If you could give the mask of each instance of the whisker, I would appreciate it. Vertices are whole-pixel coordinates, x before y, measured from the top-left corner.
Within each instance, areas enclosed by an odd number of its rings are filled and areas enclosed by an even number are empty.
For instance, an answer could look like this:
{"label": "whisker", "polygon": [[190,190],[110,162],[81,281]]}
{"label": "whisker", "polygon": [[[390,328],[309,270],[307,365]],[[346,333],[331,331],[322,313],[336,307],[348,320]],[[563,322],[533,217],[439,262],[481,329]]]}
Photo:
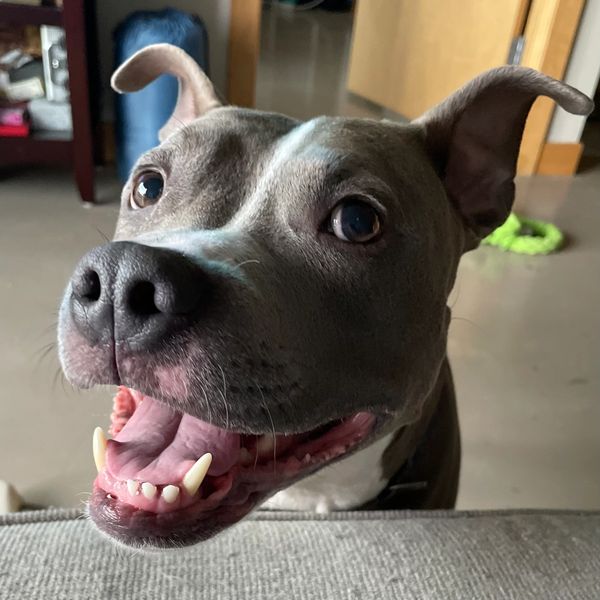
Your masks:
{"label": "whisker", "polygon": [[99,228],[100,227],[94,226],[94,228],[98,233],[104,240],[106,243],[110,242],[110,238]]}
{"label": "whisker", "polygon": [[[273,442],[273,464],[274,462],[273,470],[275,476],[276,474],[276,469],[277,447],[277,441],[276,432],[272,415],[267,403],[262,389],[260,385],[256,382],[254,382],[258,389],[261,395],[262,400],[262,404],[268,416],[271,423],[272,434]],[[258,451],[257,454],[258,457]]]}
{"label": "whisker", "polygon": [[209,422],[212,422],[212,412],[210,404],[207,393],[204,387],[203,382],[199,382],[200,386],[200,388],[202,391],[205,398],[207,408],[209,415]]}
{"label": "whisker", "polygon": [[455,297],[452,302],[449,309],[453,309],[457,303],[459,299],[461,291],[461,279],[457,276],[453,292],[454,294],[455,292]]}
{"label": "whisker", "polygon": [[46,334],[51,331],[55,331],[58,325],[58,321],[53,321],[51,324],[44,328],[41,332],[40,337]]}
{"label": "whisker", "polygon": [[53,385],[53,391],[56,391],[56,388],[58,384],[59,378],[60,378],[62,374],[62,370],[60,366],[56,369],[53,379],[52,387]]}
{"label": "whisker", "polygon": [[227,402],[227,393],[226,378],[223,369],[220,365],[217,365],[220,370],[222,375],[223,385],[223,392],[221,393],[223,400],[225,409],[226,417],[226,429],[230,428],[229,427],[229,410]]}
{"label": "whisker", "polygon": [[39,359],[40,363],[56,346],[56,342],[53,341],[43,345],[38,349],[33,352],[31,358],[34,359]]}
{"label": "whisker", "polygon": [[259,260],[255,259],[248,259],[232,266],[232,268],[239,268],[247,264],[259,264],[260,266],[261,262]]}
{"label": "whisker", "polygon": [[473,326],[479,330],[481,331],[483,330],[481,326],[475,322],[467,318],[458,316],[452,316],[451,318],[451,322],[454,321],[461,321],[466,322]]}
{"label": "whisker", "polygon": [[66,378],[63,371],[60,365],[57,368],[53,377],[52,388],[53,392],[56,392],[59,380],[60,381],[63,393],[66,395],[73,394],[71,393],[76,392],[80,396],[81,390],[71,385]]}
{"label": "whisker", "polygon": [[180,119],[173,114],[172,114],[170,118],[179,123],[182,127],[186,127],[187,126],[185,122]]}
{"label": "whisker", "polygon": [[53,342],[43,347],[35,353],[38,355],[37,357],[33,356],[36,363],[34,366],[34,371],[41,368],[43,362],[52,354],[56,347],[55,343]]}
{"label": "whisker", "polygon": [[239,271],[243,277],[244,273],[241,268],[245,265],[252,264],[256,264],[260,265],[262,263],[257,259],[248,259],[236,264],[232,263],[234,262],[226,261],[226,263],[232,270]]}

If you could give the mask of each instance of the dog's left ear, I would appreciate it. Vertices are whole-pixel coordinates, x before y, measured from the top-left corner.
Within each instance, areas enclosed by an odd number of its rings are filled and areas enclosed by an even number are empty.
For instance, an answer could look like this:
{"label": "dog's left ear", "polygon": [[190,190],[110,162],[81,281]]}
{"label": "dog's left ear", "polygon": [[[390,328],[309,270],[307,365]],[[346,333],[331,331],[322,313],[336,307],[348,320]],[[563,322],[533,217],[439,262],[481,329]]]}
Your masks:
{"label": "dog's left ear", "polygon": [[511,210],[514,198],[514,179],[520,143],[528,113],[535,99],[540,95],[549,96],[563,108],[574,114],[587,115],[593,110],[593,101],[574,88],[531,69],[515,66],[505,66],[488,71],[477,77],[414,122],[424,127],[426,145],[446,189],[447,195],[462,215],[476,239],[480,239],[504,222]]}
{"label": "dog's left ear", "polygon": [[211,82],[193,58],[181,49],[171,44],[162,43],[147,46],[135,53],[116,70],[111,79],[111,84],[114,90],[121,93],[138,91],[153,81],[159,76],[166,73],[176,76],[179,84],[178,99],[173,114],[159,132],[159,138],[161,142],[174,132],[213,108],[222,106]]}

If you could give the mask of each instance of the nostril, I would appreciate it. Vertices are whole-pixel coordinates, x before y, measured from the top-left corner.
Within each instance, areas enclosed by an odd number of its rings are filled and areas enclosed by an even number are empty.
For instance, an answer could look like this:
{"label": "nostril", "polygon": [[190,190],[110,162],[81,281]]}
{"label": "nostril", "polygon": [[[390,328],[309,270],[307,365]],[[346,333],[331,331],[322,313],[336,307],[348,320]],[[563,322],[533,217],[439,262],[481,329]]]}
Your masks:
{"label": "nostril", "polygon": [[96,271],[90,269],[83,274],[79,284],[79,295],[82,299],[86,299],[90,302],[94,302],[98,301],[101,295],[102,288],[99,275]]}
{"label": "nostril", "polygon": [[155,303],[155,288],[154,284],[148,281],[139,281],[134,284],[130,290],[128,300],[129,307],[134,314],[145,316],[155,314],[160,312]]}

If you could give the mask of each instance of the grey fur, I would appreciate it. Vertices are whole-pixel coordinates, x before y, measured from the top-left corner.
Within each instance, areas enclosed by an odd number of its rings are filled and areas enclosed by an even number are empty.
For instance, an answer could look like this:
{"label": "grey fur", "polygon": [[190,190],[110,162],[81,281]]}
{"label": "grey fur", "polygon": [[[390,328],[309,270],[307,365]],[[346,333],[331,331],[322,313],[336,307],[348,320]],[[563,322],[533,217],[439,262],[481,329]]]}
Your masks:
{"label": "grey fur", "polygon": [[[282,115],[231,107],[215,107],[172,134],[159,147],[140,157],[131,177],[151,166],[166,174],[165,195],[156,206],[134,211],[129,207],[132,179],[125,185],[115,239],[176,249],[211,272],[219,301],[213,312],[164,345],[160,353],[143,354],[117,348],[121,382],[215,424],[247,432],[299,432],[362,410],[375,411],[382,419],[370,442],[391,429],[419,421],[422,406],[445,375],[446,344],[450,313],[446,300],[453,286],[460,256],[506,216],[512,204],[514,168],[522,128],[530,105],[538,94],[550,95],[572,112],[589,113],[591,102],[574,89],[527,69],[507,66],[484,74],[412,124],[320,116],[304,124]],[[384,233],[377,241],[363,245],[343,242],[326,231],[327,215],[346,196],[359,194],[380,211]],[[70,343],[69,286],[60,313],[60,356],[66,376],[80,386],[114,382],[103,356],[109,349],[78,347]],[[181,367],[190,381],[184,397],[162,387],[155,375],[157,366]],[[477,162],[483,147],[486,161]]]}

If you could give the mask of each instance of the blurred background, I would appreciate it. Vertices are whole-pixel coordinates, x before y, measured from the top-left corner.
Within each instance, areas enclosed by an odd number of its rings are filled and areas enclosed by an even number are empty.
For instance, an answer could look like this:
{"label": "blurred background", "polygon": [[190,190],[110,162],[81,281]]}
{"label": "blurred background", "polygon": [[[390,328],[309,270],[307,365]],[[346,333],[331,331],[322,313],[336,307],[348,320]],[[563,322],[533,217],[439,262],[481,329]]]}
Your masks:
{"label": "blurred background", "polygon": [[[173,107],[177,83],[166,75],[138,94],[116,98],[109,85],[110,73],[117,64],[148,43],[167,41],[185,48],[209,74],[221,96],[231,103],[308,119],[321,114],[399,120],[413,119],[483,70],[506,63],[526,65],[567,82],[596,99],[600,65],[600,0],[327,0],[321,1],[201,0],[62,1],[0,0],[0,479],[12,483],[28,505],[76,506],[87,497],[95,471],[91,451],[92,428],[107,424],[114,389],[75,390],[61,377],[55,346],[57,309],[64,285],[83,252],[113,236],[121,184],[137,155],[157,143],[156,133]],[[544,99],[536,101],[525,131],[519,161],[516,214],[554,223],[566,238],[554,254],[530,256],[484,246],[464,257],[450,302],[454,313],[448,349],[455,374],[463,439],[463,463],[458,504],[460,508],[543,507],[600,509],[600,119],[597,111],[588,118],[571,116]]]}

